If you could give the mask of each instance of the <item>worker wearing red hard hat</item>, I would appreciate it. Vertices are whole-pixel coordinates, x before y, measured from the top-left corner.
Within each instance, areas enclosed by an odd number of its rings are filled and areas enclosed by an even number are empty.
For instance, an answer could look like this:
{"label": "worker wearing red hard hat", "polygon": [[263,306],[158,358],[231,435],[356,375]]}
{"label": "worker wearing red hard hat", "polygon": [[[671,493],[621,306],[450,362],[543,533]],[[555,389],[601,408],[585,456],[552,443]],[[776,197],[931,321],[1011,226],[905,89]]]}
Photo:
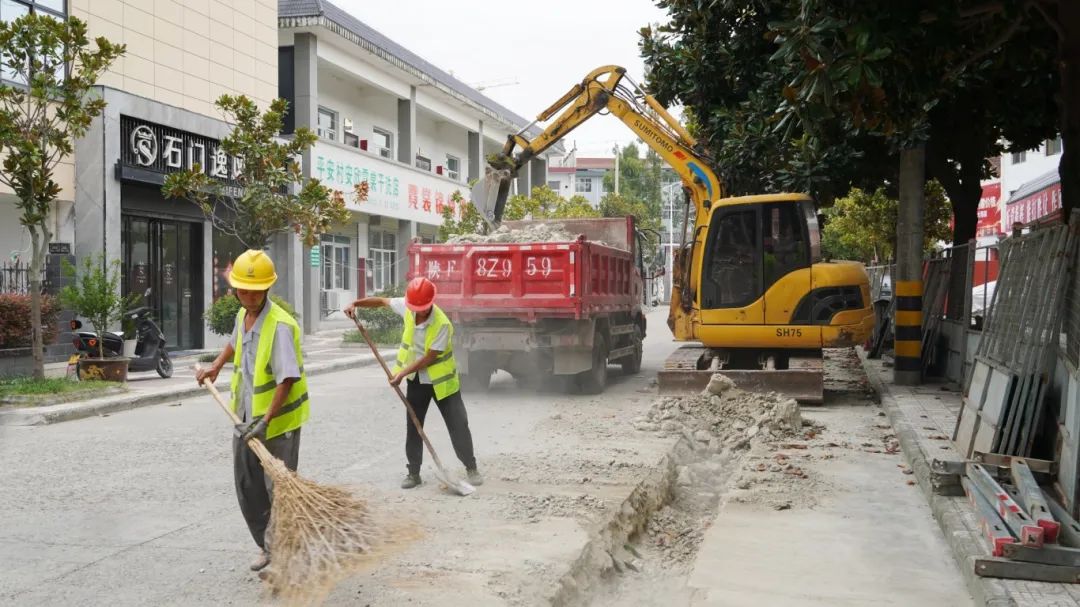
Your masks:
{"label": "worker wearing red hard hat", "polygon": [[[431,401],[434,397],[446,425],[456,454],[466,469],[468,480],[474,486],[483,484],[483,479],[477,468],[466,410],[460,392],[460,381],[453,352],[453,326],[444,312],[435,304],[436,286],[425,277],[415,277],[408,283],[405,298],[368,297],[356,300],[344,309],[346,315],[353,319],[355,308],[389,307],[404,318],[404,328],[391,383],[398,386],[402,380],[407,380],[406,395],[422,426]],[[421,484],[419,472],[422,463],[423,443],[417,430],[406,416],[407,435],[406,439],[407,475],[400,486],[406,490]]]}

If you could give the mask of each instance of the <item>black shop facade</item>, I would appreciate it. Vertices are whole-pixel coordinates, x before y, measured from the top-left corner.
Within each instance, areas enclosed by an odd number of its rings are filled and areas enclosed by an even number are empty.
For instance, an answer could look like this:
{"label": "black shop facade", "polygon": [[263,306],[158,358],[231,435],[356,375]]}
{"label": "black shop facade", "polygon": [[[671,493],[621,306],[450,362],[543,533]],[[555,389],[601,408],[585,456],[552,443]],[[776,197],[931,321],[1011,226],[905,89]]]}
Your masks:
{"label": "black shop facade", "polygon": [[[198,166],[214,178],[232,183],[239,168],[238,160],[225,155],[218,144],[229,128],[219,120],[105,88],[105,95],[118,97],[108,101],[106,115],[98,119],[88,135],[77,143],[76,255],[80,257],[104,250],[108,259],[121,261],[121,290],[124,295],[135,294],[138,304],[150,307],[171,351],[217,347],[225,338],[210,333],[202,316],[215,299],[228,293],[227,275],[232,260],[245,249],[238,241],[215,230],[197,205],[187,200],[166,198],[161,190],[166,175]],[[86,158],[83,149],[96,134],[101,136],[100,144],[103,165],[80,167],[80,159]],[[101,189],[97,202],[89,195],[99,168]]]}

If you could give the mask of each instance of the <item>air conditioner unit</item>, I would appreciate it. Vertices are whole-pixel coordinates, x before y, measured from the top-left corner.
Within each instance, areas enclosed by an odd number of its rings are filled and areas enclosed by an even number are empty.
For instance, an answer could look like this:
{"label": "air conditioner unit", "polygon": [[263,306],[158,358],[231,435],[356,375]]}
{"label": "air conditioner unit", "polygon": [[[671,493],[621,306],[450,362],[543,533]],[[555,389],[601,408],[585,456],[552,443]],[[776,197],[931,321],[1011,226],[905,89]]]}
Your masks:
{"label": "air conditioner unit", "polygon": [[460,179],[460,175],[458,171],[449,170],[447,173],[448,178],[456,181]]}
{"label": "air conditioner unit", "polygon": [[341,309],[340,294],[338,291],[325,291],[326,299],[326,308],[329,310],[337,310]]}
{"label": "air conditioner unit", "polygon": [[380,147],[379,150],[379,155],[384,158],[390,159],[392,155],[392,149],[385,147]]}

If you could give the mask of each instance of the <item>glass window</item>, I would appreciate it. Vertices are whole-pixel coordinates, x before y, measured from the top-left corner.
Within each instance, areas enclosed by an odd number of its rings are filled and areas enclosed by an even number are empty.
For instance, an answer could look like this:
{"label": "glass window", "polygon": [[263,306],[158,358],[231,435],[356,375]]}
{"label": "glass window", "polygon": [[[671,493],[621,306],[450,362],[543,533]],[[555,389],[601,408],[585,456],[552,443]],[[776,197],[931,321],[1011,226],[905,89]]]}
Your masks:
{"label": "glass window", "polygon": [[760,255],[758,250],[757,209],[732,210],[713,220],[711,233],[707,243],[705,267],[706,271],[702,281],[702,308],[707,309],[742,307],[748,305],[758,298],[762,292],[761,283]]}
{"label": "glass window", "polygon": [[592,187],[593,183],[591,178],[576,178],[576,192],[592,192]]}
{"label": "glass window", "polygon": [[377,127],[373,127],[373,143],[374,141],[373,151],[377,152],[381,157],[388,158],[392,158],[393,154],[393,137],[390,131]]}
{"label": "glass window", "polygon": [[1011,160],[1012,164],[1018,164],[1022,163],[1026,161],[1026,151],[1022,152],[1014,152],[1011,156]]}
{"label": "glass window", "polygon": [[802,227],[801,214],[802,209],[799,203],[770,205],[765,209],[764,242],[765,289],[790,272],[810,266],[809,248],[806,236]]}
{"label": "glass window", "polygon": [[321,248],[322,258],[322,289],[327,290],[350,290],[352,270],[350,265],[351,253],[351,237],[324,234],[321,238],[322,242]]}
{"label": "glass window", "polygon": [[422,170],[431,171],[432,165],[430,158],[425,157],[418,154],[415,159],[415,166]]}
{"label": "glass window", "polygon": [[337,113],[326,108],[320,107],[318,111],[318,121],[317,134],[318,136],[332,141],[336,141],[337,129]]}
{"label": "glass window", "polygon": [[460,180],[460,159],[454,156],[448,154],[446,158],[447,176],[451,179],[456,180]]}
{"label": "glass window", "polygon": [[1062,153],[1062,140],[1060,136],[1046,141],[1045,148],[1045,156],[1051,156]]}

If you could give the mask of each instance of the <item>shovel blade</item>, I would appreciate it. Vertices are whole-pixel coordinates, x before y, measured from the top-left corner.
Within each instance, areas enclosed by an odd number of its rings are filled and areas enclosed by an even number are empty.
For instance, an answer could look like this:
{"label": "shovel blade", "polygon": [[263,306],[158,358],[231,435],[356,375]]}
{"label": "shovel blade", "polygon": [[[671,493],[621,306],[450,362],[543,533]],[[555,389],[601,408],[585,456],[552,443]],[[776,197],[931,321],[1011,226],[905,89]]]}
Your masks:
{"label": "shovel blade", "polygon": [[473,205],[489,225],[497,224],[497,214],[505,203],[508,197],[512,176],[509,170],[499,170],[488,168],[483,178],[477,181],[470,192],[470,198]]}
{"label": "shovel blade", "polygon": [[475,487],[465,481],[456,478],[445,470],[436,466],[435,473],[436,478],[450,491],[461,496],[468,496],[476,491]]}

